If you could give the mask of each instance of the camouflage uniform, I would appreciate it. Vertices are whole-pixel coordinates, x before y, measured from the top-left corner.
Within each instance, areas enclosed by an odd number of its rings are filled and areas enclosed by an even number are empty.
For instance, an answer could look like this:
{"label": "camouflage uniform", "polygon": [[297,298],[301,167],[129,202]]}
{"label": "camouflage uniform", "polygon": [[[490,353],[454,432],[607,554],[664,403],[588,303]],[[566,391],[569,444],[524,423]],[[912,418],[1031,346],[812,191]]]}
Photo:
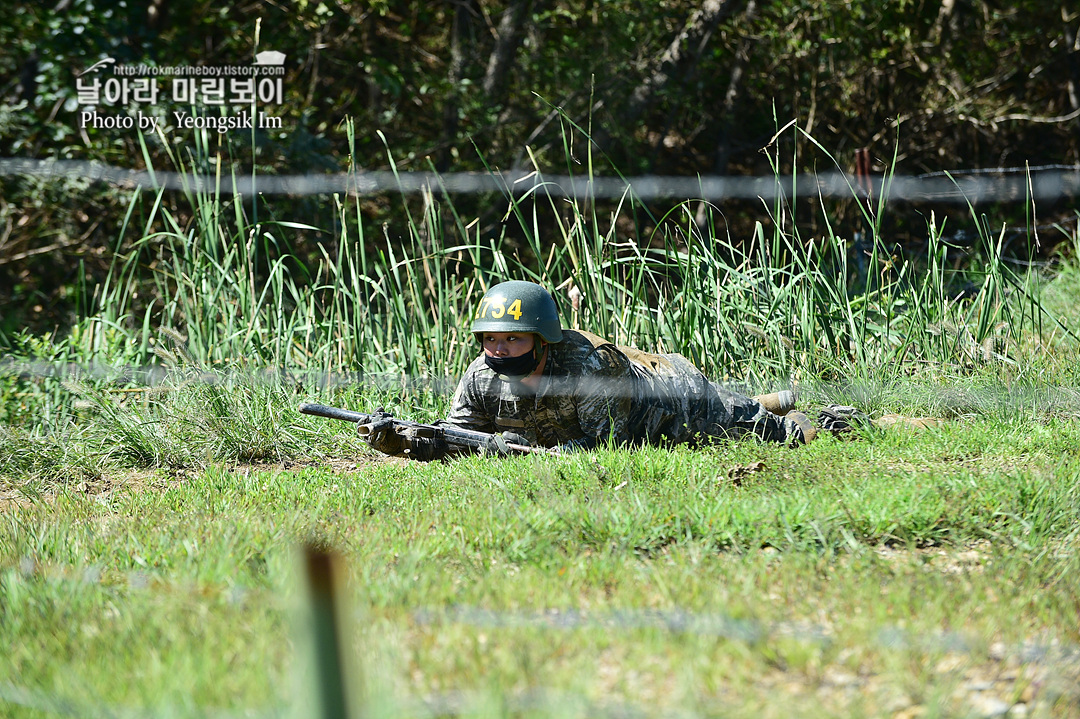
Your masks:
{"label": "camouflage uniform", "polygon": [[714,384],[680,354],[655,355],[615,345],[591,333],[564,329],[562,342],[550,344],[541,382],[535,394],[522,384],[501,381],[480,356],[469,367],[456,390],[447,424],[490,433],[504,431],[518,433],[535,445],[584,450],[609,439],[616,443],[695,443],[751,433],[763,440],[797,443],[803,440],[800,428],[790,419],[773,415],[753,399],[730,392]]}

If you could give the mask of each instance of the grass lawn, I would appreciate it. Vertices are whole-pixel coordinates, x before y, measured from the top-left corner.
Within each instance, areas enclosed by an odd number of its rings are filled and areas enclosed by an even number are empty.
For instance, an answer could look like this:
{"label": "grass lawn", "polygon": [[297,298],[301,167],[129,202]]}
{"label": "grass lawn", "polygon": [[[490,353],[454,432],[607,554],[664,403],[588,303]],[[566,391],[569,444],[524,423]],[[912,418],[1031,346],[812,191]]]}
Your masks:
{"label": "grass lawn", "polygon": [[466,459],[429,465],[377,458],[342,439],[327,445],[335,456],[257,464],[211,462],[201,468],[54,475],[47,481],[8,477],[0,489],[0,713],[4,716],[188,716],[308,714],[312,706],[298,546],[311,539],[338,550],[347,568],[355,688],[377,715],[558,716],[1080,716],[1080,427],[1073,419],[954,419],[938,430],[877,432],[849,442],[829,436],[799,451],[741,441],[703,450],[616,450],[554,458]]}

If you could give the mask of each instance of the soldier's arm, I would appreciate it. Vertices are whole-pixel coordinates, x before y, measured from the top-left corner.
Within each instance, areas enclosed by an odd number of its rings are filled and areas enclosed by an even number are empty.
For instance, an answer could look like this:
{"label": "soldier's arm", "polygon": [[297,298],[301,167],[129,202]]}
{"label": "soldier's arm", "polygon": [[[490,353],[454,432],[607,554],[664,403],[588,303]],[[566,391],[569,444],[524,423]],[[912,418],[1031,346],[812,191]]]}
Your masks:
{"label": "soldier's arm", "polygon": [[582,438],[569,444],[577,445],[566,449],[591,448],[610,439],[616,444],[623,444],[632,441],[628,429],[632,399],[630,363],[613,345],[597,348],[592,360],[578,381],[575,396],[579,424],[584,434]]}
{"label": "soldier's arm", "polygon": [[495,426],[493,413],[485,406],[484,395],[477,385],[476,377],[470,368],[460,380],[452,400],[450,412],[446,419],[440,420],[437,424],[446,424],[465,429],[489,433],[494,433],[498,431]]}

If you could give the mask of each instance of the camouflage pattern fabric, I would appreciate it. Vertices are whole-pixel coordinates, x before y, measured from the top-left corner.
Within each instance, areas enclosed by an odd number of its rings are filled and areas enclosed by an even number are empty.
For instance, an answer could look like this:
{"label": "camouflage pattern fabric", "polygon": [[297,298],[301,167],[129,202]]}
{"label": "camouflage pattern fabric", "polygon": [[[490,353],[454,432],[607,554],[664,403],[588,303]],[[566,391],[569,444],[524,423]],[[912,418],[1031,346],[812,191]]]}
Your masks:
{"label": "camouflage pattern fabric", "polygon": [[541,382],[535,393],[520,383],[502,382],[480,357],[472,363],[460,381],[445,423],[482,432],[512,432],[522,435],[535,445],[571,449],[590,448],[609,439],[617,444],[649,443],[654,444],[697,443],[752,434],[763,440],[793,443],[802,442],[802,432],[792,420],[771,414],[755,400],[731,392],[712,383],[685,358],[677,354],[656,355],[617,346],[591,333],[564,329],[562,342],[550,344]]}

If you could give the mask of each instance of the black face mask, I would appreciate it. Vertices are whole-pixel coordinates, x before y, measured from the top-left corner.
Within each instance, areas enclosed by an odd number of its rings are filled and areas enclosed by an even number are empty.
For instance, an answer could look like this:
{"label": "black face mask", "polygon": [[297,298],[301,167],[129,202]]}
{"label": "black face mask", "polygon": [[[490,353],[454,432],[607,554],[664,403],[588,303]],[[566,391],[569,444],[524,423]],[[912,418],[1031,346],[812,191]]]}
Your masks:
{"label": "black face mask", "polygon": [[515,382],[522,380],[533,372],[539,364],[542,354],[537,352],[537,347],[532,351],[516,357],[499,358],[485,355],[485,364],[504,379]]}

